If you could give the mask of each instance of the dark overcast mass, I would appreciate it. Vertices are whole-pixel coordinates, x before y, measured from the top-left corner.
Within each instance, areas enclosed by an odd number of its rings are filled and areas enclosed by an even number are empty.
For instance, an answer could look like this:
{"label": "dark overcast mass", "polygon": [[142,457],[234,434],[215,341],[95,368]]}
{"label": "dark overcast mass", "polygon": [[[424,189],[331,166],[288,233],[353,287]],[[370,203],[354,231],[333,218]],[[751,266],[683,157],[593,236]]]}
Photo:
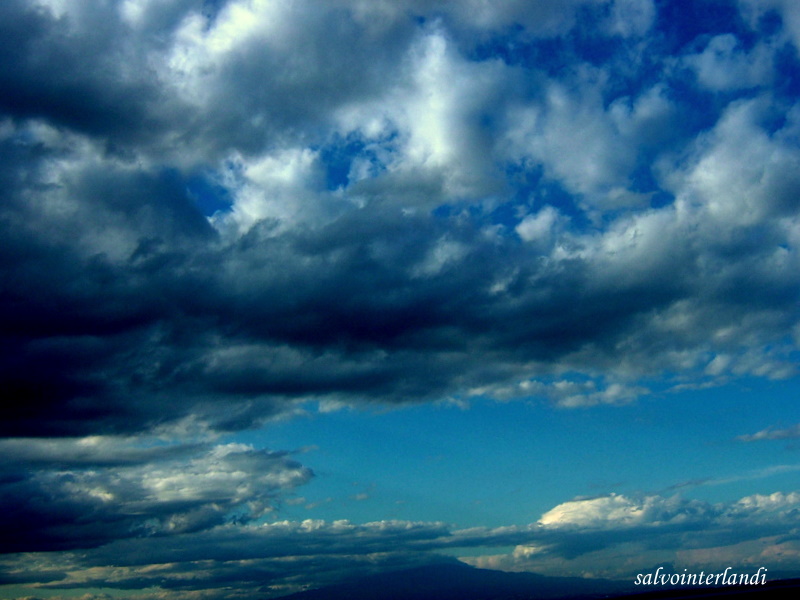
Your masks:
{"label": "dark overcast mass", "polygon": [[[733,522],[752,539],[779,535],[800,499],[792,489],[744,508],[651,496],[606,495],[587,512],[613,515],[602,526],[577,519],[595,533],[536,525],[466,534],[439,523],[368,525],[287,522],[258,528],[287,492],[314,478],[295,451],[260,449],[227,437],[311,410],[522,400],[562,409],[634,404],[666,392],[716,387],[747,378],[791,381],[796,377],[800,326],[800,6],[782,0],[692,1],[585,0],[526,2],[170,0],[3,0],[0,7],[0,374],[6,399],[0,407],[0,550],[7,554],[3,583],[49,585],[72,575],[63,588],[175,589],[191,593],[234,585],[263,594],[299,590],[300,572],[330,581],[369,554],[373,565],[414,565],[447,546],[518,545],[517,566],[530,558],[537,543],[565,561],[606,547],[620,522],[654,547],[680,543],[687,521],[721,545]],[[796,439],[795,418],[765,431],[741,431],[740,442]],[[184,563],[200,573],[220,552],[229,572],[203,570],[189,586]],[[651,516],[667,505],[690,521]],[[157,577],[139,567],[151,560],[162,565]],[[230,554],[223,542],[236,536],[242,548]],[[282,554],[296,562],[276,566]]]}

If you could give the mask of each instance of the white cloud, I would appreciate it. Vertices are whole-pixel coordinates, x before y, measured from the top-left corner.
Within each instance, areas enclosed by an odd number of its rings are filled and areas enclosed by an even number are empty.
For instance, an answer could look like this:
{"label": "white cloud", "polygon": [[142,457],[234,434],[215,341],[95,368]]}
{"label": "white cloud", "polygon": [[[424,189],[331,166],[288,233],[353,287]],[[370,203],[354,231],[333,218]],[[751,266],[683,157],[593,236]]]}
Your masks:
{"label": "white cloud", "polygon": [[216,214],[212,221],[221,232],[243,235],[255,224],[265,220],[273,224],[273,231],[277,233],[302,223],[316,225],[326,222],[332,215],[331,205],[335,203],[334,199],[324,194],[324,175],[316,152],[306,149],[291,148],[251,159],[238,156],[229,157],[225,162],[223,177],[227,174],[228,184],[233,200],[230,211]]}
{"label": "white cloud", "polygon": [[625,186],[634,159],[633,148],[622,140],[613,123],[603,109],[601,93],[604,74],[584,66],[579,71],[576,81],[570,86],[554,81],[548,82],[543,105],[524,108],[509,119],[510,155],[520,162],[529,161],[543,164],[551,177],[563,183],[571,192],[591,197],[592,202],[602,203],[605,193],[614,187]]}
{"label": "white cloud", "polygon": [[[51,553],[41,558],[36,568],[63,571],[67,578],[42,586],[51,590],[78,585],[88,587],[111,581],[121,589],[161,586],[169,590],[179,581],[184,588],[211,593],[227,582],[238,580],[242,593],[249,593],[252,581],[266,582],[262,576],[251,579],[252,571],[272,573],[267,585],[320,585],[354,573],[365,574],[376,568],[411,566],[437,560],[437,551],[458,552],[458,548],[498,548],[514,545],[512,553],[464,556],[460,560],[476,566],[559,575],[630,579],[636,573],[669,562],[677,569],[707,570],[721,565],[742,568],[753,564],[773,569],[791,567],[800,549],[796,540],[784,534],[797,524],[800,492],[748,496],[736,502],[713,504],[679,497],[610,495],[564,502],[544,514],[538,523],[524,526],[454,530],[442,523],[391,520],[359,524],[344,520],[277,521],[257,526],[225,525],[177,538],[144,538],[119,541],[100,549],[68,554]],[[26,558],[19,554],[0,563],[6,570],[17,569]]]}
{"label": "white cloud", "polygon": [[647,388],[617,381],[606,381],[594,379],[580,380],[543,378],[543,380],[527,379],[511,384],[493,386],[477,387],[470,390],[469,396],[484,396],[503,401],[522,398],[528,399],[545,398],[551,401],[556,406],[562,408],[577,408],[601,405],[623,405],[631,403],[650,392]]}
{"label": "white cloud", "polygon": [[685,62],[696,71],[699,83],[714,91],[729,91],[766,85],[773,79],[772,49],[763,44],[758,45],[749,53],[743,50],[738,39],[733,34],[724,34],[712,38],[702,53],[686,57]]}
{"label": "white cloud", "polygon": [[711,504],[675,496],[668,498],[656,495],[636,497],[615,494],[566,502],[545,513],[540,520],[541,529],[529,531],[531,540],[518,545],[511,554],[462,557],[464,561],[475,566],[555,575],[567,572],[573,575],[627,579],[664,563],[671,563],[678,573],[684,568],[694,571],[730,567],[742,569],[755,565],[771,569],[796,568],[796,557],[800,546],[795,539],[785,539],[784,533],[797,523],[798,493],[777,492],[769,495],[755,495],[730,503]]}
{"label": "white cloud", "polygon": [[654,148],[671,141],[675,134],[675,122],[677,115],[677,110],[673,102],[669,97],[669,90],[665,84],[657,84],[652,87],[643,91],[636,97],[625,96],[614,100],[610,105],[608,109],[609,116],[624,139],[646,148]]}
{"label": "white cloud", "polygon": [[746,497],[738,501],[737,505],[748,511],[771,511],[795,508],[800,502],[800,492],[784,493],[780,492],[777,492],[767,495],[758,494]]}
{"label": "white cloud", "polygon": [[606,107],[604,95],[609,84],[609,72],[586,65],[579,65],[572,70],[567,79],[542,81],[542,98],[537,97],[523,104],[509,103],[499,148],[502,156],[508,160],[532,167],[542,164],[548,177],[558,182],[581,200],[581,204],[594,219],[605,212],[622,209],[639,209],[649,205],[650,195],[632,191],[632,177],[639,155],[658,152],[674,143],[676,110],[663,85],[658,84],[636,95],[618,97]]}
{"label": "white cloud", "polygon": [[[464,58],[439,21],[423,29],[409,46],[392,79],[388,80],[379,98],[364,98],[349,102],[336,111],[342,137],[358,135],[369,145],[367,149],[385,170],[376,171],[374,162],[354,161],[351,180],[364,180],[366,175],[384,174],[381,180],[370,187],[357,185],[352,192],[358,194],[366,192],[383,200],[399,197],[405,206],[432,208],[451,198],[475,200],[499,191],[500,182],[493,162],[485,159],[492,153],[492,139],[487,124],[482,122],[483,116],[495,110],[516,74],[500,61],[475,62]],[[402,194],[403,189],[409,189],[413,194]]]}
{"label": "white cloud", "polygon": [[414,266],[412,270],[412,276],[417,277],[432,277],[438,275],[444,268],[458,268],[470,252],[470,248],[465,244],[445,238],[439,240],[429,251],[420,264]]}
{"label": "white cloud", "polygon": [[[773,541],[781,526],[796,523],[796,494],[752,496],[733,507],[651,496],[607,496],[562,503],[529,527],[453,532],[441,524],[280,523],[257,529],[231,524],[265,517],[281,496],[310,479],[312,473],[285,454],[217,443],[213,437],[296,413],[301,402],[316,401],[323,412],[370,402],[398,403],[455,398],[543,398],[562,408],[625,404],[650,393],[640,378],[666,379],[666,385],[707,386],[736,376],[787,377],[796,374],[800,164],[800,109],[780,86],[754,99],[740,92],[773,83],[773,54],[797,36],[798,8],[791,2],[740,3],[754,29],[767,9],[779,10],[784,29],[748,47],[729,34],[714,37],[694,55],[662,56],[664,37],[648,35],[660,13],[650,1],[485,2],[320,2],[145,0],[100,2],[0,2],[0,29],[17,37],[3,47],[3,118],[0,122],[0,207],[4,332],[2,375],[21,400],[3,407],[3,427],[20,438],[0,441],[5,460],[3,550],[49,550],[105,545],[88,553],[117,585],[209,585],[242,577],[250,559],[267,571],[283,559],[287,581],[310,567],[308,582],[350,560],[412,562],[429,551],[463,546],[520,544],[508,565],[577,573],[613,572],[675,555],[675,548],[728,548],[731,556],[754,557],[742,544],[765,540],[790,554],[798,548]],[[210,227],[189,190],[197,180],[218,185],[230,209],[214,216]],[[108,431],[194,437],[195,445],[146,445]],[[611,59],[593,55],[578,42],[606,36]],[[148,564],[158,550],[161,566],[113,573],[113,560]],[[792,428],[765,430],[740,439],[790,439]],[[68,582],[96,583],[80,563]],[[724,91],[697,108],[683,97]],[[597,15],[597,30],[564,35]],[[704,86],[684,96],[680,85]]]}
{"label": "white cloud", "polygon": [[291,488],[309,481],[310,471],[299,464],[286,461],[282,455],[255,450],[252,446],[240,444],[227,444],[214,447],[209,453],[186,464],[150,467],[145,471],[136,474],[140,479],[142,488],[157,502],[166,503],[174,501],[205,502],[216,502],[237,505],[248,502],[254,518],[260,516],[262,511],[267,510],[271,495],[279,490]]}
{"label": "white cloud", "polygon": [[771,11],[776,11],[782,22],[782,34],[800,50],[800,8],[797,3],[792,0],[738,0],[739,8],[741,13],[752,29],[757,30],[760,20]]}
{"label": "white cloud", "polygon": [[582,386],[575,386],[571,381],[563,386],[555,385],[557,399],[556,404],[561,407],[567,408],[586,407],[600,405],[622,405],[631,403],[650,393],[647,388],[640,386],[632,386],[619,383],[611,383],[603,389],[597,390],[592,387],[588,389],[581,389]]}
{"label": "white cloud", "polygon": [[624,37],[641,36],[645,35],[653,24],[656,14],[656,8],[652,0],[614,0],[611,6],[611,13],[607,26],[610,32]]}
{"label": "white cloud", "polygon": [[549,246],[553,237],[557,232],[557,227],[562,224],[563,219],[557,209],[550,206],[545,206],[536,213],[531,215],[527,215],[516,227],[515,230],[520,238],[527,242],[534,242],[545,248]]}
{"label": "white cloud", "polygon": [[620,495],[612,495],[595,498],[570,501],[557,506],[543,515],[539,522],[543,525],[550,527],[608,528],[625,527],[644,524],[662,523],[664,518],[669,519],[669,514],[680,514],[678,510],[687,508],[677,498],[667,499],[657,496],[651,496],[640,499],[634,499]]}
{"label": "white cloud", "polygon": [[758,125],[758,120],[766,117],[770,108],[764,98],[732,103],[713,130],[697,143],[697,155],[686,175],[683,186],[677,191],[679,211],[686,205],[699,204],[716,223],[725,227],[754,225],[767,219],[790,215],[796,208],[796,193],[800,186],[800,150],[782,141],[780,132],[771,136]]}
{"label": "white cloud", "polygon": [[791,427],[785,428],[770,428],[759,431],[753,434],[749,434],[738,436],[736,439],[740,441],[747,442],[766,440],[776,440],[800,438],[800,423]]}

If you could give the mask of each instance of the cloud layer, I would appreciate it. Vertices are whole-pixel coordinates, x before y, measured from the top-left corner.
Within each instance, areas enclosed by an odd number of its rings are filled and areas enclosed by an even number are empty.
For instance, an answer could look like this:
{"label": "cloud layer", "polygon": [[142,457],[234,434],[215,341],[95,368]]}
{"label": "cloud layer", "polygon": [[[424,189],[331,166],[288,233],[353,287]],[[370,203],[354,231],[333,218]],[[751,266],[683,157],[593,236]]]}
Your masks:
{"label": "cloud layer", "polygon": [[[800,11],[794,3],[746,1],[684,11],[678,2],[576,0],[538,3],[213,0],[115,1],[5,0],[0,7],[0,371],[8,399],[0,408],[0,548],[8,554],[4,580],[60,587],[160,588],[188,592],[236,584],[256,595],[325,581],[355,564],[382,567],[429,561],[429,552],[456,547],[519,545],[512,557],[479,559],[512,568],[590,572],[587,562],[635,534],[647,560],[663,560],[679,546],[700,562],[729,547],[738,560],[763,538],[796,558],[796,495],[788,493],[721,507],[674,498],[609,496],[559,505],[531,527],[469,533],[430,523],[265,523],[265,517],[313,473],[286,452],[221,441],[219,436],[255,428],[314,406],[397,406],[421,402],[526,399],[568,408],[632,403],[654,392],[718,385],[742,377],[781,379],[796,376],[800,325],[800,70]],[[795,429],[771,429],[740,440],[797,438]]]}
{"label": "cloud layer", "polygon": [[[220,525],[203,532],[181,532],[172,536],[122,540],[86,552],[48,556],[38,561],[38,572],[30,577],[48,591],[101,587],[129,590],[160,588],[164,594],[194,594],[214,587],[222,596],[257,597],[338,581],[351,574],[407,567],[446,560],[435,551],[459,552],[471,548],[487,549],[516,546],[512,554],[466,556],[461,559],[476,566],[512,570],[531,570],[556,576],[565,572],[588,577],[630,578],[656,564],[669,562],[673,568],[754,570],[762,566],[770,570],[795,569],[800,545],[797,534],[798,493],[749,496],[731,504],[713,504],[661,496],[632,497],[615,495],[569,501],[551,509],[536,523],[525,526],[455,530],[442,523],[383,521],[358,525],[345,521],[278,521],[258,526]],[[5,582],[25,580],[27,560],[11,559],[3,562]]]}
{"label": "cloud layer", "polygon": [[[198,12],[191,3],[109,2],[96,11],[86,3],[6,3],[4,23],[27,23],[4,48],[3,193],[3,377],[21,401],[3,408],[4,432],[25,435],[83,435],[145,431],[192,415],[223,431],[248,427],[309,399],[404,402],[498,393],[523,396],[529,388],[568,406],[628,400],[648,391],[634,382],[641,377],[704,381],[744,375],[793,376],[797,333],[798,109],[767,83],[777,77],[775,62],[795,47],[782,29],[751,50],[739,49],[733,33],[713,37],[703,50],[680,49],[657,65],[641,58],[623,68],[620,61],[648,43],[660,49],[651,8],[577,3],[531,16],[524,7],[468,12],[444,4],[429,14],[417,5],[333,3],[323,11],[309,3],[215,3]],[[591,11],[601,11],[607,27],[591,34],[620,49],[601,64],[587,60],[561,35]],[[593,382],[565,396],[553,383],[567,372]],[[548,43],[571,68],[553,75],[538,46]]]}
{"label": "cloud layer", "polygon": [[205,448],[194,446],[170,446],[149,448],[127,447],[124,440],[85,438],[79,440],[35,441],[9,441],[2,444],[3,451],[14,459],[2,462],[2,543],[0,549],[4,552],[26,552],[95,547],[120,539],[148,536],[156,538],[203,530],[228,522],[245,523],[258,518],[274,508],[276,495],[309,481],[312,472],[282,453],[268,452],[239,444],[228,444]]}

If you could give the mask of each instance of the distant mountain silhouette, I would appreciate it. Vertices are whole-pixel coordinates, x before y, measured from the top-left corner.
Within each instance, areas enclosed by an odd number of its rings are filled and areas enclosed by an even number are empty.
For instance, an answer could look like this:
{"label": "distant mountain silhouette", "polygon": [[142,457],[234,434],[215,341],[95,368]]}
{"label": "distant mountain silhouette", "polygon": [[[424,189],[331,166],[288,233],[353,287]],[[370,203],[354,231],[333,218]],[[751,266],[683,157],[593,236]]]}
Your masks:
{"label": "distant mountain silhouette", "polygon": [[429,565],[405,570],[372,575],[348,582],[319,589],[302,592],[279,598],[282,600],[540,600],[563,598],[604,598],[635,591],[631,583],[592,579],[551,577],[530,573],[514,573],[475,568],[458,562]]}
{"label": "distant mountain silhouette", "polygon": [[517,573],[475,568],[459,562],[449,562],[368,576],[340,584],[283,596],[278,600],[553,600],[557,599],[582,600],[623,597],[627,600],[739,600],[761,598],[772,600],[785,600],[800,598],[800,579],[770,582],[763,586],[751,586],[723,588],[663,589],[643,593],[630,582],[621,582],[608,580],[545,576],[532,573]]}

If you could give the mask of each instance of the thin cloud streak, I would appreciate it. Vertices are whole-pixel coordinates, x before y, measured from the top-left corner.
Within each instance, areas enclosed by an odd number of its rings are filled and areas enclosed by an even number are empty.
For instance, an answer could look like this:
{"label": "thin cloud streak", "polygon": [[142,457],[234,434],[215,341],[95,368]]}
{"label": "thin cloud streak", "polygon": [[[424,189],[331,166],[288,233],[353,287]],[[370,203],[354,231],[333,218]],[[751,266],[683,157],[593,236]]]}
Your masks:
{"label": "thin cloud streak", "polygon": [[780,429],[765,429],[753,434],[746,434],[735,438],[739,441],[744,442],[751,442],[765,440],[774,440],[793,439],[800,438],[800,424],[791,427]]}

